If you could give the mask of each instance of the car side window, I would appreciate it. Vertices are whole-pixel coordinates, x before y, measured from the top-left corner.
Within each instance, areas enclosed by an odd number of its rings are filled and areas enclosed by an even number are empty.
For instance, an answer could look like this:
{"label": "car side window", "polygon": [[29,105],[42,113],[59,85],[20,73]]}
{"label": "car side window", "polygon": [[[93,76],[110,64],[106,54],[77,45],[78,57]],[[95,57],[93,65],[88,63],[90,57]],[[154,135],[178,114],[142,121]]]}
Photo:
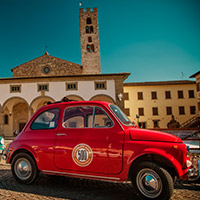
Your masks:
{"label": "car side window", "polygon": [[88,120],[86,119],[90,118],[88,117],[93,115],[93,107],[89,106],[77,106],[66,108],[65,113],[64,111],[63,127],[66,128],[87,128],[91,126],[91,122]]}
{"label": "car side window", "polygon": [[102,108],[98,107],[90,106],[76,106],[72,107],[66,108],[65,113],[64,111],[63,126],[65,128],[97,128],[112,127],[114,123],[113,122]]}
{"label": "car side window", "polygon": [[112,127],[113,125],[113,121],[111,120],[103,109],[99,107],[95,107],[94,117],[94,121],[93,125],[96,129],[97,127],[99,128]]}
{"label": "car side window", "polygon": [[53,129],[57,127],[59,119],[59,110],[58,108],[54,108],[54,109],[47,110],[39,114],[36,119],[35,119],[31,125],[31,129],[35,130],[46,129]]}

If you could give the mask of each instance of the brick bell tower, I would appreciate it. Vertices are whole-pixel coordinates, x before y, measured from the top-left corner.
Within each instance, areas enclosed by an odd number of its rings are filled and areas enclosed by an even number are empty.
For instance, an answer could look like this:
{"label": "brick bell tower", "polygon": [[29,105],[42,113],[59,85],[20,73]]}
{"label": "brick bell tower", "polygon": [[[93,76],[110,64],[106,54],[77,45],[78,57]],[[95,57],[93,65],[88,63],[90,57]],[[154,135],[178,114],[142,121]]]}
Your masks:
{"label": "brick bell tower", "polygon": [[83,74],[101,74],[100,57],[99,36],[98,23],[98,19],[97,8],[94,8],[93,11],[89,8],[87,8],[85,12],[83,8],[81,8],[80,11],[79,19],[80,23],[80,31],[81,51],[81,63],[83,67]]}

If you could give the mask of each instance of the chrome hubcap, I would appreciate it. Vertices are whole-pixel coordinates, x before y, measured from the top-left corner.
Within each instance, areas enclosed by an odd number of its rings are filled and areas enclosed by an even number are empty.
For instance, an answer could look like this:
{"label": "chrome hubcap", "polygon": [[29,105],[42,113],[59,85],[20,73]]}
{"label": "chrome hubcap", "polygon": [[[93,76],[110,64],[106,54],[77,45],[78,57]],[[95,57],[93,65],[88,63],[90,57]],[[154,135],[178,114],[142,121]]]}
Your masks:
{"label": "chrome hubcap", "polygon": [[19,179],[23,180],[27,180],[31,175],[32,169],[30,162],[26,159],[25,158],[21,158],[17,160],[14,167],[15,173]]}
{"label": "chrome hubcap", "polygon": [[162,182],[159,176],[154,170],[148,169],[142,169],[138,174],[136,180],[136,181],[138,188],[143,195],[149,198],[155,198],[159,196],[162,190]]}

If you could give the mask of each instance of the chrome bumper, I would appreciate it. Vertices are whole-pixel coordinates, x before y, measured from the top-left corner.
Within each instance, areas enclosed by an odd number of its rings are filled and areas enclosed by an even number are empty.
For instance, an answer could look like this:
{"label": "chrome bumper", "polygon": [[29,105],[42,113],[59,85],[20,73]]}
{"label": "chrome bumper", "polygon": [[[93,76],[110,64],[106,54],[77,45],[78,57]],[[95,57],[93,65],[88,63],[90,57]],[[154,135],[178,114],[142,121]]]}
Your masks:
{"label": "chrome bumper", "polygon": [[188,180],[191,181],[196,181],[200,176],[200,156],[192,155],[191,158],[192,165],[190,169],[188,169]]}

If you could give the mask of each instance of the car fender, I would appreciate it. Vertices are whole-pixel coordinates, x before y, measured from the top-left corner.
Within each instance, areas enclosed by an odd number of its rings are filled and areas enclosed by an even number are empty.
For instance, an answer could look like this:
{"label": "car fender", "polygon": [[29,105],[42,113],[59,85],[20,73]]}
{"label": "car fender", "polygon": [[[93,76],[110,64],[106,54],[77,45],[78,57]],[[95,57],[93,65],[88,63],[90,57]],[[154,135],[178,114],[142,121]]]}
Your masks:
{"label": "car fender", "polygon": [[32,156],[33,156],[34,159],[39,170],[40,170],[39,159],[37,155],[37,153],[36,155],[34,150],[33,152],[33,150],[30,146],[26,145],[22,145],[24,146],[19,146],[15,148],[13,148],[13,149],[10,153],[9,158],[8,156],[8,161],[6,162],[11,163],[12,161],[12,160],[16,154],[20,152],[24,152],[30,154]]}
{"label": "car fender", "polygon": [[128,162],[129,163],[133,163],[138,159],[143,156],[150,155],[157,155],[162,157],[169,161],[173,166],[177,173],[179,177],[183,176],[184,174],[183,170],[180,163],[170,154],[167,154],[164,150],[155,148],[146,148],[148,149],[143,149],[145,150],[141,153],[137,155],[136,156],[133,152],[133,154],[130,158]]}

